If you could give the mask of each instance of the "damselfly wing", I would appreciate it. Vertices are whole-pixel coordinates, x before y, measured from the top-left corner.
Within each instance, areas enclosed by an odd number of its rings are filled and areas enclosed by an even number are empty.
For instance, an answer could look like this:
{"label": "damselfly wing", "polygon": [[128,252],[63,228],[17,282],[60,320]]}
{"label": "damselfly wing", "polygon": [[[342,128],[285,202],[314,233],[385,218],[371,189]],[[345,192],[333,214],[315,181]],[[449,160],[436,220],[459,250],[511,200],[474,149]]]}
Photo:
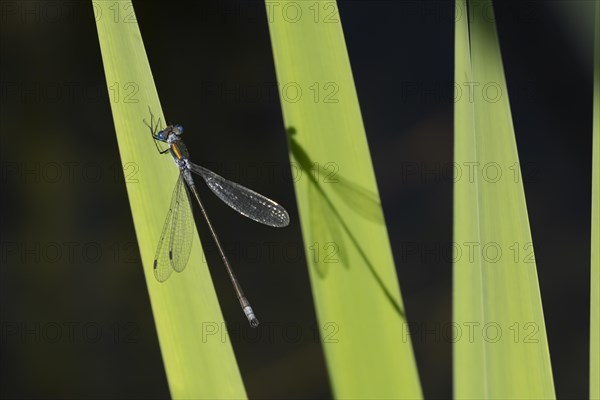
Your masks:
{"label": "damselfly wing", "polygon": [[189,162],[189,167],[191,171],[201,176],[205,181],[207,185],[213,192],[218,197],[225,203],[239,213],[253,220],[266,225],[274,227],[286,227],[289,223],[289,216],[285,209],[277,203],[254,191],[234,182],[232,182],[205,168]]}
{"label": "damselfly wing", "polygon": [[190,257],[192,245],[193,231],[193,218],[190,201],[189,194],[184,182],[183,174],[180,174],[172,194],[171,204],[169,209],[157,247],[154,263],[154,275],[158,281],[163,282],[167,280],[173,271],[182,272],[185,268]]}
{"label": "damselfly wing", "polygon": [[[169,278],[173,270],[180,273],[185,269],[191,253],[193,230],[193,216],[190,201],[190,195],[187,189],[183,172],[181,172],[173,191],[171,202],[158,244],[154,262],[154,273],[157,280],[163,282]],[[257,222],[274,227],[286,227],[289,223],[289,215],[282,206],[262,195],[241,185],[226,179],[208,169],[189,162],[189,170],[201,176],[215,195],[237,212]]]}

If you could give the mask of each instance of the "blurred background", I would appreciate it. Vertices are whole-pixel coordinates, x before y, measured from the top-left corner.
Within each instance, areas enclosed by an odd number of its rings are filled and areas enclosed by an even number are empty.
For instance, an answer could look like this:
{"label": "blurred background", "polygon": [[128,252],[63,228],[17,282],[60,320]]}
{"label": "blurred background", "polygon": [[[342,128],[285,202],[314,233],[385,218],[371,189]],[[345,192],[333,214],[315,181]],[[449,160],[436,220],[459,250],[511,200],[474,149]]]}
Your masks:
{"label": "blurred background", "polygon": [[[117,83],[107,91],[91,1],[4,1],[0,2],[1,144],[0,394],[4,398],[167,398],[169,394],[136,240],[124,180],[135,179],[135,166],[121,166],[109,102],[135,98],[135,84]],[[240,217],[205,190],[205,202],[240,279],[264,325],[257,332],[248,328],[225,272],[196,211],[198,227],[230,335],[222,340],[231,340],[249,398],[328,398],[332,397],[313,306],[298,220],[264,2],[231,0],[195,2],[133,2],[164,112],[170,122],[183,124],[192,160],[280,202],[291,212],[292,224],[285,230],[273,230]],[[342,1],[338,4],[412,336],[423,392],[428,399],[452,396],[452,343],[434,333],[452,321],[452,202],[454,1]],[[589,292],[593,30],[593,1],[505,1],[494,4],[528,206],[558,398],[586,398],[588,390]],[[132,9],[115,2],[112,18],[128,19]]]}

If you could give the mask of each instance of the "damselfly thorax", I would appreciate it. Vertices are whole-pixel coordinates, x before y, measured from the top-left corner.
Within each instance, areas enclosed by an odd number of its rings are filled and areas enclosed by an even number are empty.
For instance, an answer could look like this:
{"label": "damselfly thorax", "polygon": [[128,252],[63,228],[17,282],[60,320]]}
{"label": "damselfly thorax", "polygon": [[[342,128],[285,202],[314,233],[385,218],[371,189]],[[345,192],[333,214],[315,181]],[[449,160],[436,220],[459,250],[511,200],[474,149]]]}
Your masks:
{"label": "damselfly thorax", "polygon": [[169,146],[168,150],[173,159],[178,166],[185,166],[180,162],[189,159],[189,153],[185,144],[181,138],[183,132],[183,128],[179,125],[174,126],[168,126],[162,131],[158,132],[157,136],[158,140],[166,142]]}

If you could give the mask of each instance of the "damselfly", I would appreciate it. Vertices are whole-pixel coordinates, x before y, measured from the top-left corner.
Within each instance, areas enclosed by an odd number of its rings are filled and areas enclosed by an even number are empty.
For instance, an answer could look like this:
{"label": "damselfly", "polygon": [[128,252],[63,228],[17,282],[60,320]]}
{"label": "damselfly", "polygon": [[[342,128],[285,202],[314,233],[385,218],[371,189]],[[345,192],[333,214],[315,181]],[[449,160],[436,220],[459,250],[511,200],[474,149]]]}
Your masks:
{"label": "damselfly", "polygon": [[[187,149],[181,138],[184,128],[180,125],[170,125],[159,131],[160,119],[154,124],[154,117],[150,111],[150,123],[143,121],[150,129],[154,143],[160,154],[169,152],[180,171],[173,193],[171,202],[157,248],[154,263],[154,275],[158,281],[163,282],[167,280],[173,271],[180,272],[184,270],[190,257],[193,233],[193,218],[188,189],[195,197],[228,273],[242,308],[251,326],[256,327],[259,323],[242,289],[224,252],[217,235],[202,203],[191,172],[201,176],[217,197],[239,213],[258,222],[275,227],[286,227],[289,223],[289,215],[283,207],[271,200],[249,189],[230,181],[203,167],[190,162]],[[168,148],[162,150],[157,142],[167,143]]]}

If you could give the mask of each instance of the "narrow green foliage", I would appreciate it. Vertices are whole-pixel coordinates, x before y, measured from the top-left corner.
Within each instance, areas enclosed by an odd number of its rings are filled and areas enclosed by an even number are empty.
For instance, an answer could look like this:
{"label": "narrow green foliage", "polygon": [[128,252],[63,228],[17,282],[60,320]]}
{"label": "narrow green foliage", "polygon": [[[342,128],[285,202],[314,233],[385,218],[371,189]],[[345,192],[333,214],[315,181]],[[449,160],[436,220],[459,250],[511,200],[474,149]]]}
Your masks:
{"label": "narrow green foliage", "polygon": [[172,398],[217,399],[246,398],[245,392],[230,343],[220,340],[220,335],[213,335],[207,341],[203,334],[209,329],[224,329],[223,319],[206,263],[202,261],[202,250],[197,232],[193,240],[192,254],[186,270],[181,274],[175,274],[165,283],[156,282],[153,272],[153,261],[157,244],[170,202],[178,171],[168,156],[158,154],[147,127],[143,123],[144,118],[149,120],[149,108],[164,121],[156,89],[131,2],[127,1],[94,2],[99,39],[122,163],[125,167],[126,184],[144,270]]}
{"label": "narrow green foliage", "polygon": [[421,392],[396,274],[354,83],[339,16],[335,1],[305,2],[266,2],[272,43],[285,123],[288,135],[303,236],[310,277],[331,381],[336,398],[369,399],[421,398]]}
{"label": "narrow green foliage", "polygon": [[590,400],[600,400],[600,2],[596,0],[595,37],[594,78],[593,123],[593,152],[592,185],[592,217],[591,222],[592,226],[591,239],[591,289],[590,340]]}
{"label": "narrow green foliage", "polygon": [[487,399],[549,399],[555,397],[545,326],[532,243],[507,90],[491,1],[470,1],[468,11],[464,0],[457,0],[457,18],[455,30],[455,83],[464,90],[455,105],[455,161],[465,172],[457,178],[454,188],[454,241],[459,252],[454,256],[454,321],[463,332],[454,345],[454,389],[456,398]]}

